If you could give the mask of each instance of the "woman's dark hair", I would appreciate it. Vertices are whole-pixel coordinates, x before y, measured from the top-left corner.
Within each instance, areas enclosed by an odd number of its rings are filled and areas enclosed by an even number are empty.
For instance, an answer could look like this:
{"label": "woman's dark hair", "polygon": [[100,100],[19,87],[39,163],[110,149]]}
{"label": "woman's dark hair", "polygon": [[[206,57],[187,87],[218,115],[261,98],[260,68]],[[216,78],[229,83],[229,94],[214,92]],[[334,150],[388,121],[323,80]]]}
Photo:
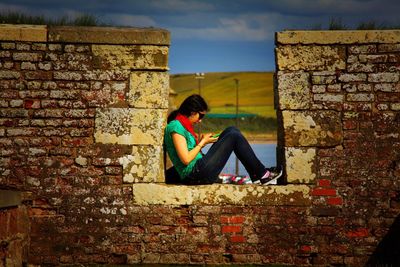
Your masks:
{"label": "woman's dark hair", "polygon": [[208,111],[208,106],[206,102],[201,96],[197,94],[193,94],[185,99],[180,106],[178,110],[173,111],[168,117],[167,121],[168,123],[173,120],[174,120],[177,114],[179,113],[183,115],[188,117],[190,116],[192,112],[199,112]]}

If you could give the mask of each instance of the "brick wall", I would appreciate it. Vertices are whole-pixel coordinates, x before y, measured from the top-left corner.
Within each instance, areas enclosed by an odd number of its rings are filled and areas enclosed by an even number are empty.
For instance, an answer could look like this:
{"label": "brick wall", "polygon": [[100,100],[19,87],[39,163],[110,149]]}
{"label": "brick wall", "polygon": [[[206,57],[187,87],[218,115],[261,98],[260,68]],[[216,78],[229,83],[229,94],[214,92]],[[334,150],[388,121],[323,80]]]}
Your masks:
{"label": "brick wall", "polygon": [[315,253],[313,263],[363,266],[366,263],[374,266],[396,266],[400,264],[399,245],[397,230],[399,217],[400,140],[400,31],[356,31],[308,32],[278,32],[276,40],[278,114],[280,118],[281,128],[279,139],[279,148],[286,166],[287,182],[295,184],[309,184],[312,204],[309,211],[309,218],[312,222],[307,227],[313,236],[304,248]]}
{"label": "brick wall", "polygon": [[[152,29],[86,28],[2,25],[0,33],[0,189],[12,189],[24,192],[20,208],[29,218],[29,228],[24,240],[28,242],[23,261],[36,265],[80,264],[190,263],[194,264],[217,263],[279,263],[293,265],[344,265],[361,266],[365,264],[396,262],[400,201],[399,179],[400,174],[399,105],[399,76],[400,40],[398,31],[368,32],[283,32],[277,34],[276,56],[277,60],[276,95],[280,130],[278,156],[285,167],[286,174],[284,183],[276,186],[252,186],[216,185],[191,187],[164,185],[162,169],[162,135],[168,104],[168,62],[169,32]],[[21,220],[0,210],[0,219],[14,226]],[[0,235],[0,243],[7,239],[7,235]],[[1,261],[5,261],[5,253],[0,251]]]}

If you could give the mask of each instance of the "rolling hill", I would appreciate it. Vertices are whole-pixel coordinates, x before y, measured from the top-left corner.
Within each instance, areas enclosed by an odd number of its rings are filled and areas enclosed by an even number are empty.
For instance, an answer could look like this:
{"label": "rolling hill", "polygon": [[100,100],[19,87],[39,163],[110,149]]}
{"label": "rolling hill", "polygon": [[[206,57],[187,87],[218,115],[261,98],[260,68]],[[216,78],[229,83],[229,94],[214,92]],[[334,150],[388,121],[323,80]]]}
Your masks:
{"label": "rolling hill", "polygon": [[[276,117],[275,111],[273,107],[274,103],[273,90],[273,72],[219,72],[217,73],[205,73],[204,77],[201,81],[201,94],[206,100],[210,107],[212,113],[234,113],[236,102],[236,86],[235,79],[239,79],[239,108],[241,112],[253,113],[265,117]],[[175,90],[178,95],[175,102],[178,105],[188,96],[195,93],[199,93],[198,81],[195,77],[195,74],[175,74],[170,76],[170,87]]]}

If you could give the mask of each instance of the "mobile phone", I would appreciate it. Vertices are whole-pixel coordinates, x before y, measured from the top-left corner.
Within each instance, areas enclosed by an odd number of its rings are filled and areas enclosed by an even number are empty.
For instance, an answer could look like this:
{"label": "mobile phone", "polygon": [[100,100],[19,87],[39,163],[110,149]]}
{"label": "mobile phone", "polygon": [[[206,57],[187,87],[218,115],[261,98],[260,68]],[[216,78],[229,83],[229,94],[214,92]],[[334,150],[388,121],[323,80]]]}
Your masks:
{"label": "mobile phone", "polygon": [[213,135],[212,138],[216,138],[220,136],[221,133],[220,133]]}

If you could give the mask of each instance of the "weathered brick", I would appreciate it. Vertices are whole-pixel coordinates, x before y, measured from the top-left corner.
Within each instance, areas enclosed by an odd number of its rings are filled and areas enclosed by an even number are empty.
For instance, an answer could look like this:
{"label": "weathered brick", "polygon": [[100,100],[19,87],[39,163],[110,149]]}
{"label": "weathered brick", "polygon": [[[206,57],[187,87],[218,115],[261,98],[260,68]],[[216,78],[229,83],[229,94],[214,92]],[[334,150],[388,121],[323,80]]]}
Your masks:
{"label": "weathered brick", "polygon": [[391,103],[390,105],[390,109],[394,111],[400,111],[400,103]]}
{"label": "weathered brick", "polygon": [[279,104],[281,109],[306,109],[310,107],[311,101],[310,89],[309,74],[304,72],[294,72],[288,73],[278,72],[277,76],[278,78],[278,92],[280,100]]}
{"label": "weathered brick", "polygon": [[73,110],[69,110],[64,113],[64,116],[67,118],[94,118],[95,116],[95,112],[97,112],[93,109],[77,109]]}
{"label": "weathered brick", "polygon": [[348,101],[352,101],[369,102],[374,101],[375,97],[374,94],[360,93],[353,94],[351,93],[352,94],[347,94],[346,99]]}
{"label": "weathered brick", "polygon": [[65,90],[51,90],[50,93],[50,98],[59,99],[78,99],[80,95],[80,91],[76,90],[69,91]]}
{"label": "weathered brick", "polygon": [[330,92],[334,92],[338,93],[341,92],[342,86],[341,88],[341,84],[330,84],[332,85],[327,85],[327,91]]}
{"label": "weathered brick", "polygon": [[359,55],[359,58],[360,62],[377,63],[383,63],[387,61],[388,59],[388,55],[384,54],[367,54],[363,55]]}
{"label": "weathered brick", "polygon": [[11,118],[24,118],[29,116],[28,111],[20,109],[0,109],[0,117]]}
{"label": "weathered brick", "polygon": [[48,44],[48,47],[50,51],[62,51],[62,47],[61,44]]}
{"label": "weathered brick", "polygon": [[307,148],[285,147],[286,171],[286,178],[288,183],[295,183],[293,184],[301,183],[301,184],[313,182],[316,177],[316,148]]}
{"label": "weathered brick", "polygon": [[15,49],[16,44],[12,42],[7,42],[3,43],[2,41],[1,46],[3,49],[7,49],[11,50]]}
{"label": "weathered brick", "polygon": [[315,100],[313,101],[331,102],[343,102],[344,98],[344,95],[340,94],[314,94],[313,99]]}
{"label": "weathered brick", "polygon": [[350,46],[348,51],[349,51],[350,54],[363,54],[376,53],[377,51],[377,46],[373,44],[369,45],[369,44],[365,45],[362,45]]}
{"label": "weathered brick", "polygon": [[21,75],[20,74],[19,72],[15,71],[0,71],[0,79],[19,79]]}
{"label": "weathered brick", "polygon": [[22,107],[24,102],[23,100],[11,100],[9,104],[10,104],[10,107]]}
{"label": "weathered brick", "polygon": [[31,48],[30,44],[22,43],[17,43],[16,45],[16,49],[22,51],[29,51]]}
{"label": "weathered brick", "polygon": [[51,80],[52,78],[52,73],[50,72],[45,71],[41,71],[37,70],[38,71],[29,71],[25,72],[25,78],[28,80]]}
{"label": "weathered brick", "polygon": [[354,82],[367,81],[367,75],[363,73],[360,73],[356,74],[341,74],[338,79],[342,82]]}
{"label": "weathered brick", "polygon": [[53,75],[54,75],[54,79],[59,80],[70,80],[79,81],[83,78],[81,73],[79,72],[69,72],[67,71],[63,72],[55,71]]}
{"label": "weathered brick", "polygon": [[77,100],[58,100],[58,105],[60,108],[77,109],[82,109],[87,107],[85,103],[81,101]]}
{"label": "weathered brick", "polygon": [[285,131],[285,146],[329,146],[341,143],[342,137],[342,127],[339,113],[332,111],[321,111],[317,112],[303,111],[302,112],[296,111],[282,111],[283,120],[283,124]]}
{"label": "weathered brick", "polygon": [[9,51],[0,51],[0,58],[7,58],[11,57],[11,52]]}
{"label": "weathered brick", "polygon": [[45,43],[33,43],[32,46],[32,50],[37,51],[46,51],[47,49],[47,44]]}
{"label": "weathered brick", "polygon": [[57,108],[58,106],[58,101],[56,100],[41,100],[41,106],[44,108]]}
{"label": "weathered brick", "polygon": [[374,85],[375,91],[390,92],[400,92],[400,86],[398,84],[392,83],[379,83]]}
{"label": "weathered brick", "polygon": [[40,105],[41,101],[39,100],[25,100],[24,103],[24,107],[27,109],[37,109],[41,107]]}
{"label": "weathered brick", "polygon": [[315,93],[325,93],[326,91],[327,86],[325,85],[313,85],[312,88],[312,92]]}
{"label": "weathered brick", "polygon": [[[168,108],[169,79],[168,73],[164,72],[133,72],[130,77],[129,90],[127,97],[127,101],[131,107],[152,108]],[[118,83],[120,84],[111,85],[115,92],[116,89],[115,86],[123,87],[120,89],[124,89],[124,84]]]}
{"label": "weathered brick", "polygon": [[18,61],[26,61],[37,62],[41,60],[42,58],[42,54],[38,53],[30,52],[16,52],[14,53],[13,54],[13,60]]}
{"label": "weathered brick", "polygon": [[37,135],[38,131],[39,130],[31,128],[27,128],[19,129],[15,128],[13,129],[7,129],[6,134],[8,136],[33,136]]}
{"label": "weathered brick", "polygon": [[399,80],[399,73],[394,73],[389,72],[385,73],[373,73],[368,75],[368,81],[371,82],[376,82],[383,83],[387,82],[389,83],[394,82],[398,82]]}
{"label": "weathered brick", "polygon": [[313,85],[330,84],[334,84],[336,81],[336,76],[321,76],[313,75],[312,78],[312,83]]}
{"label": "weathered brick", "polygon": [[281,46],[276,49],[277,61],[278,70],[282,71],[285,70],[295,71],[302,70],[306,71],[311,70],[325,70],[332,71],[345,68],[345,48],[340,46],[333,47],[327,46],[311,46],[313,47],[299,45],[301,46]]}
{"label": "weathered brick", "polygon": [[21,69],[24,70],[36,70],[36,65],[30,62],[22,62],[21,65]]}
{"label": "weathered brick", "polygon": [[377,71],[377,66],[374,64],[370,63],[366,63],[354,62],[356,63],[349,64],[347,68],[348,72],[353,73],[351,72],[356,72],[358,73],[363,72],[367,72],[368,73]]}
{"label": "weathered brick", "polygon": [[63,118],[64,116],[64,110],[60,109],[46,109],[44,110],[35,110],[35,112],[33,114],[33,118]]}
{"label": "weathered brick", "polygon": [[400,50],[400,44],[379,44],[378,47],[378,51],[381,52],[399,52]]}
{"label": "weathered brick", "polygon": [[41,70],[49,71],[52,70],[52,63],[50,62],[42,62],[38,63],[38,68]]}

